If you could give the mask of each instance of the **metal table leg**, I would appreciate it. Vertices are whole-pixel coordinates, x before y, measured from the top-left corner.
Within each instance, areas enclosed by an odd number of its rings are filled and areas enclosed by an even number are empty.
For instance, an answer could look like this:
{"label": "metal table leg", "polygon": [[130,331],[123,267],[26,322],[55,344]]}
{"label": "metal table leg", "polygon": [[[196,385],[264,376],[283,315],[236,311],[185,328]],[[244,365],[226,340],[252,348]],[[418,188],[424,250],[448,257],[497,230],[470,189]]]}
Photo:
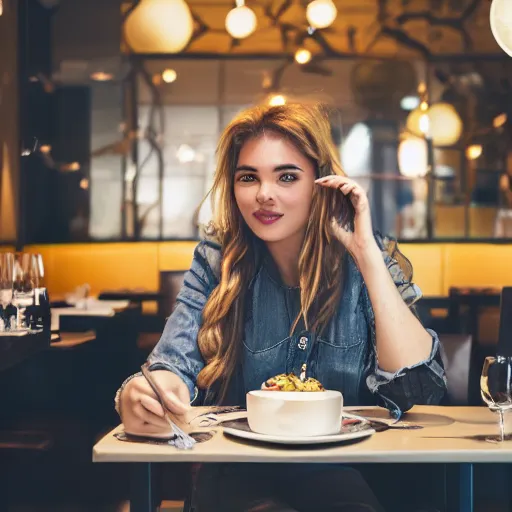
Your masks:
{"label": "metal table leg", "polygon": [[446,510],[452,512],[474,512],[474,468],[472,463],[462,463],[460,464],[449,464],[447,468],[446,488],[447,496],[447,503]]}
{"label": "metal table leg", "polygon": [[157,512],[157,502],[155,490],[155,485],[153,471],[154,469],[151,463],[132,463],[131,468],[130,495],[130,512]]}

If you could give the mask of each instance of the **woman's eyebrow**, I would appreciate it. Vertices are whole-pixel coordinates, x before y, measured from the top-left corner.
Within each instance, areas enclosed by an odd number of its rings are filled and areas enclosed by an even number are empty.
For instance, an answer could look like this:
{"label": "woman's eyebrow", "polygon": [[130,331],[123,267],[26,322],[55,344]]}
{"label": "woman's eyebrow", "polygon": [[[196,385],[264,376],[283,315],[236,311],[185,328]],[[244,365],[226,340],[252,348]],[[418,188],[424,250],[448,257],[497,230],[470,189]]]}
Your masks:
{"label": "woman's eyebrow", "polygon": [[241,165],[236,167],[235,172],[242,171],[258,172],[257,171],[257,169],[251,166],[245,165]]}
{"label": "woman's eyebrow", "polygon": [[274,170],[274,171],[293,170],[297,170],[303,172],[303,171],[300,167],[295,164],[287,163],[288,164],[283,164],[275,167]]}
{"label": "woman's eyebrow", "polygon": [[[274,172],[278,172],[286,170],[297,170],[303,172],[303,170],[298,166],[296,164],[286,163],[287,164],[283,164],[279,165],[274,168]],[[256,168],[248,165],[239,165],[235,170],[235,172],[243,171],[256,172],[257,174],[258,170]]]}

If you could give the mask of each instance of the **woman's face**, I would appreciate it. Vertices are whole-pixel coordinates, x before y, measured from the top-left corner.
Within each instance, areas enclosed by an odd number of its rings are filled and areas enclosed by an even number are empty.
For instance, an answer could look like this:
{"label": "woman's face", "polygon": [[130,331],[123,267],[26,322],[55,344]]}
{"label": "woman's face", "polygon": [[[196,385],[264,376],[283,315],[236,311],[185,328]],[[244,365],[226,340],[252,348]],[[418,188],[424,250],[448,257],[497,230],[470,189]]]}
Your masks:
{"label": "woman's face", "polygon": [[256,236],[268,244],[285,241],[294,243],[290,247],[302,244],[310,212],[315,182],[315,173],[314,164],[305,156],[288,140],[273,132],[268,132],[260,136],[246,141],[240,151],[234,179],[234,193],[238,207],[246,223]]}

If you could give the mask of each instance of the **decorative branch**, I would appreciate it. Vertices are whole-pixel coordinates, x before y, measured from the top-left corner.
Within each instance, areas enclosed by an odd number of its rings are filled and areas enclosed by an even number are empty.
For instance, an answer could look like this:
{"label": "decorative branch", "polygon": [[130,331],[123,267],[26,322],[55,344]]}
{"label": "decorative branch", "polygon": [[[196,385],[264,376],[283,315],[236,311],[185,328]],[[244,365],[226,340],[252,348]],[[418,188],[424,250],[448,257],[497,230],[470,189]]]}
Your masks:
{"label": "decorative branch", "polygon": [[459,32],[463,39],[464,43],[464,51],[470,51],[473,47],[473,43],[471,38],[465,27],[465,22],[471,18],[474,14],[481,1],[482,0],[473,0],[459,17],[439,17],[434,15],[429,11],[423,11],[403,13],[396,18],[396,22],[403,27],[407,22],[417,20],[425,20],[432,26],[449,27]]}
{"label": "decorative branch", "polygon": [[424,58],[429,59],[431,56],[431,52],[424,44],[417,40],[411,37],[405,32],[399,29],[395,29],[387,26],[381,28],[380,35],[389,37],[393,39],[398,43],[402,45],[413,49],[419,52]]}
{"label": "decorative branch", "polygon": [[271,21],[271,26],[275,26],[279,24],[281,18],[291,6],[293,4],[293,0],[285,0],[280,6],[275,14],[272,13],[273,2],[267,2],[264,7],[264,12],[267,18]]}

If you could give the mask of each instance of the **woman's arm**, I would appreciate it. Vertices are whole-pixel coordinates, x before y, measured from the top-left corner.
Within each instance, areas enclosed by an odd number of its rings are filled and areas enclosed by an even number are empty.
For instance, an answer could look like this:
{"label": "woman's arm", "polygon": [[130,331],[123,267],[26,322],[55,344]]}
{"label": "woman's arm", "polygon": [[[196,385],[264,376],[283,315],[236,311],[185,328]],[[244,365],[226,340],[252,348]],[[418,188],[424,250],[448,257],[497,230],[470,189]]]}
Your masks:
{"label": "woman's arm", "polygon": [[424,329],[409,307],[421,297],[421,292],[408,278],[395,259],[391,257],[383,240],[373,233],[369,203],[365,191],[351,179],[337,175],[315,180],[320,186],[338,189],[351,201],[355,211],[353,231],[333,220],[332,229],[334,234],[346,248],[358,266],[366,285],[363,296],[365,312],[368,320],[371,357],[368,363],[367,385],[371,392],[380,396],[395,417],[399,417],[401,413],[416,404],[435,404],[440,402],[446,392],[446,381],[436,332]]}
{"label": "woman's arm", "polygon": [[[203,367],[204,363],[197,344],[197,337],[202,321],[202,311],[211,292],[218,283],[219,264],[221,258],[220,247],[209,242],[201,242],[195,249],[194,256],[190,270],[185,274],[184,283],[178,295],[176,302],[176,307],[168,319],[160,340],[148,358],[151,371],[165,370],[174,374],[186,385],[190,397],[193,402],[197,394],[195,386],[197,375]],[[119,406],[121,394],[126,385],[141,373],[127,378],[116,394],[116,408],[120,413]]]}
{"label": "woman's arm", "polygon": [[379,368],[384,371],[393,373],[402,368],[412,366],[426,360],[432,352],[432,336],[425,329],[402,298],[390,274],[382,256],[381,250],[376,243],[363,253],[359,253],[356,261],[367,287],[375,318],[376,342],[376,349]]}

